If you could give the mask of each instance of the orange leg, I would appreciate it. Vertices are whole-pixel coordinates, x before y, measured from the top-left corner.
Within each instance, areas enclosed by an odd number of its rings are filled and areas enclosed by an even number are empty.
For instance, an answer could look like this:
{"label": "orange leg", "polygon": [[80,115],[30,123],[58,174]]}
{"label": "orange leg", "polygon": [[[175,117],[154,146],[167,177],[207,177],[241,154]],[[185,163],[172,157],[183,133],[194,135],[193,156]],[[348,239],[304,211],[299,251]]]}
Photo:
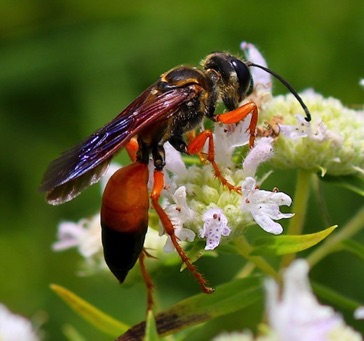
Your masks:
{"label": "orange leg", "polygon": [[233,190],[240,193],[240,187],[235,186],[229,183],[225,178],[221,172],[219,167],[215,161],[215,149],[214,145],[213,134],[211,130],[203,130],[188,146],[188,150],[187,150],[189,154],[201,154],[201,151],[207,140],[208,140],[208,151],[206,156],[206,160],[211,163],[214,170],[215,175],[221,182],[224,186],[228,187],[229,190]]}
{"label": "orange leg", "polygon": [[139,264],[144,281],[146,285],[147,291],[147,312],[152,309],[152,308],[154,304],[153,293],[154,287],[153,282],[146,268],[145,263],[145,257],[149,255],[147,253],[144,249],[139,256]]}
{"label": "orange leg", "polygon": [[258,110],[257,105],[253,102],[249,102],[234,110],[216,116],[216,121],[226,124],[233,124],[242,121],[245,117],[251,113],[252,117],[248,129],[250,133],[249,146],[252,147],[254,146],[255,134],[258,118]]}
{"label": "orange leg", "polygon": [[132,138],[126,145],[125,148],[131,160],[134,162],[136,161],[136,156],[138,149],[139,148],[138,143],[136,138]]}
{"label": "orange leg", "polygon": [[192,264],[187,256],[179,244],[176,236],[174,232],[174,227],[168,216],[159,203],[159,198],[164,186],[164,176],[162,171],[155,170],[154,175],[154,182],[153,189],[151,193],[151,199],[152,205],[158,215],[163,226],[166,232],[170,237],[172,242],[180,257],[185,264],[188,269],[199,283],[201,288],[204,293],[211,293],[215,290],[208,286],[206,280],[201,273],[198,272],[196,267]]}

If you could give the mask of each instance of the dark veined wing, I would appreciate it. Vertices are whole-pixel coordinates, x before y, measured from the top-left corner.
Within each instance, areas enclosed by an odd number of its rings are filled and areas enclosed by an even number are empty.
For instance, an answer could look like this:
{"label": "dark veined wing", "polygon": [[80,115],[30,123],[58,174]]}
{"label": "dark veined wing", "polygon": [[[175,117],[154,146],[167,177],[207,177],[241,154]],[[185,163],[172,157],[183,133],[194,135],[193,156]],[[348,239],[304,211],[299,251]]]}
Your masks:
{"label": "dark veined wing", "polygon": [[46,197],[47,202],[54,205],[58,205],[71,200],[87,187],[97,182],[105,172],[114,154],[121,148],[135,135],[153,123],[169,118],[178,111],[182,104],[187,102],[199,94],[195,87],[186,87],[176,88],[163,93],[156,91],[154,85],[147,89],[113,120],[84,140],[84,141],[65,152],[51,163],[45,173],[40,187],[40,191],[47,192]]}

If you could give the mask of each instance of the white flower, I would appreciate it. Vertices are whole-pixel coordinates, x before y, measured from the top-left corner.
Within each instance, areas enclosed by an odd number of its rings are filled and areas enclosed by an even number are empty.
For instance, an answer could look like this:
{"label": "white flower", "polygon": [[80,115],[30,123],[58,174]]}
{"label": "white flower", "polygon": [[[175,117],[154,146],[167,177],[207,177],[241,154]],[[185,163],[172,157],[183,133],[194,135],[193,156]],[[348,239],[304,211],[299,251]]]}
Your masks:
{"label": "white flower", "polygon": [[0,303],[0,340],[5,341],[16,341],[20,340],[29,341],[35,341],[39,340],[39,339],[30,322],[22,316],[16,315],[10,312],[7,307]]}
{"label": "white flower", "polygon": [[279,124],[280,130],[280,132],[289,138],[293,139],[297,139],[302,137],[306,137],[310,135],[311,131],[311,126],[310,122],[307,122],[302,115],[296,114],[298,115],[295,115],[297,121],[297,125],[289,125]]}
{"label": "white flower", "polygon": [[100,219],[100,215],[97,214],[89,219],[82,219],[76,223],[67,221],[59,223],[58,232],[58,238],[59,240],[52,245],[53,250],[58,251],[63,250],[74,247],[78,248],[81,255],[86,258],[91,256],[100,251],[101,247]]}
{"label": "white flower", "polygon": [[165,169],[171,172],[176,175],[181,176],[185,176],[187,172],[187,169],[185,164],[182,158],[181,153],[176,150],[169,142],[168,142],[164,144],[166,162]]}
{"label": "white flower", "polygon": [[216,248],[220,243],[221,236],[228,236],[231,231],[227,224],[227,217],[223,214],[222,210],[218,208],[213,208],[215,209],[210,209],[204,213],[203,218],[204,224],[203,228],[200,232],[200,238],[206,238],[206,245],[205,250],[212,250]]}
{"label": "white flower", "polygon": [[78,251],[86,261],[87,268],[85,269],[86,273],[99,269],[106,269],[106,264],[104,260],[101,238],[100,214],[97,214],[88,219],[82,219],[76,223],[74,222],[61,222],[58,227],[58,240],[52,246],[53,251],[62,251],[74,247],[78,249]]}
{"label": "white flower", "polygon": [[262,137],[256,141],[255,145],[249,152],[245,158],[243,162],[243,168],[245,177],[246,176],[254,177],[257,169],[260,164],[270,159],[273,155],[273,137]]}
{"label": "white flower", "polygon": [[215,159],[220,167],[229,167],[232,163],[232,156],[234,151],[236,147],[242,146],[248,144],[250,136],[249,131],[249,126],[251,117],[250,113],[245,119],[237,124],[224,124],[216,123],[214,126],[214,133],[215,155]]}
{"label": "white flower", "polygon": [[354,318],[357,319],[364,319],[364,306],[361,306],[357,308],[354,312]]}
{"label": "white flower", "polygon": [[[180,186],[175,192],[172,198],[175,203],[170,205],[165,208],[165,211],[169,217],[174,228],[174,233],[178,240],[182,241],[186,241],[193,242],[195,237],[195,233],[191,230],[183,227],[184,223],[194,218],[194,213],[187,204],[186,199],[186,189],[184,186]],[[172,242],[170,236],[168,236],[163,250],[168,253],[173,252],[175,248],[174,247]],[[162,235],[166,232],[164,230],[160,231],[160,235]]]}
{"label": "white flower", "polygon": [[[272,98],[272,83],[271,74],[258,67],[251,66],[250,71],[252,76],[254,89],[252,93],[242,102],[249,102],[251,101],[257,104],[258,107],[261,108]],[[252,43],[242,42],[240,46],[246,57],[249,61],[267,68],[267,63],[262,55],[259,51]]]}
{"label": "white flower", "polygon": [[[195,233],[191,230],[186,228],[180,227],[174,229],[176,230],[174,231],[175,235],[179,241],[184,241],[193,242],[195,237]],[[164,253],[169,253],[174,252],[175,248],[172,241],[170,236],[168,236],[165,244],[163,248]]]}
{"label": "white flower", "polygon": [[253,341],[255,340],[251,332],[249,331],[245,331],[243,332],[225,332],[215,337],[214,337],[212,341]]}
{"label": "white flower", "polygon": [[[253,44],[246,42],[242,42],[240,46],[241,49],[244,53],[247,59],[247,60],[264,67],[268,67],[266,61],[258,49]],[[260,86],[264,87],[268,91],[270,91],[272,84],[271,75],[262,69],[252,67],[251,72],[255,87],[256,86]]]}
{"label": "white flower", "polygon": [[313,126],[311,122],[307,122],[304,116],[297,114],[295,116],[297,121],[297,125],[291,125],[279,124],[280,132],[287,137],[293,140],[301,138],[306,137],[312,140],[312,141],[321,142],[325,141],[329,139],[337,139],[337,144],[342,143],[340,136],[336,135],[328,130],[325,124],[320,120]]}
{"label": "white flower", "polygon": [[242,196],[241,209],[244,211],[249,211],[252,215],[256,223],[267,232],[275,234],[280,234],[283,230],[282,226],[278,223],[274,222],[273,219],[278,220],[284,218],[290,218],[294,215],[290,213],[281,213],[279,210],[279,206],[283,205],[290,206],[292,201],[289,196],[281,192],[271,192],[258,189],[256,185],[256,180],[251,177],[247,177],[242,183]]}
{"label": "white flower", "polygon": [[331,307],[320,305],[316,298],[312,293],[308,277],[307,277],[309,268],[307,262],[303,260],[297,260],[284,272],[284,286],[282,294],[276,283],[273,279],[267,280],[265,284],[267,296],[267,309],[269,325],[277,335],[280,341],[318,341],[341,340],[362,340],[359,334],[346,326],[341,316],[334,311]]}

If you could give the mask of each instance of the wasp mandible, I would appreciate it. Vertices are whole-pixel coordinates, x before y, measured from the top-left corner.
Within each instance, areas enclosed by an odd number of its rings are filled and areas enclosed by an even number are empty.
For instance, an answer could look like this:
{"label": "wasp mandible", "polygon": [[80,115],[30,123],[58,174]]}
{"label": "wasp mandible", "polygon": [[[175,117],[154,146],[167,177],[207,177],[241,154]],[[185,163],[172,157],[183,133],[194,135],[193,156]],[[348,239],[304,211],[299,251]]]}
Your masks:
{"label": "wasp mandible", "polygon": [[[123,282],[128,272],[143,254],[143,245],[148,225],[149,196],[153,207],[182,260],[200,284],[203,291],[209,293],[213,291],[203,277],[191,263],[179,244],[170,220],[159,203],[159,198],[164,186],[163,169],[166,163],[164,145],[167,141],[178,151],[185,154],[198,154],[208,140],[207,159],[212,165],[217,177],[232,190],[236,189],[223,177],[214,159],[214,151],[213,136],[211,130],[204,130],[188,145],[185,139],[185,134],[193,130],[206,118],[212,121],[227,124],[237,123],[251,114],[251,120],[248,128],[250,135],[249,145],[253,147],[258,116],[258,110],[255,102],[249,102],[239,107],[239,103],[253,91],[253,82],[249,67],[259,67],[277,78],[290,90],[300,103],[306,114],[307,122],[311,119],[309,111],[299,96],[285,80],[269,69],[224,52],[213,52],[201,62],[201,68],[182,66],[176,67],[165,73],[132,102],[115,118],[82,142],[64,153],[50,164],[41,183],[40,190],[46,192],[46,199],[49,204],[57,205],[71,200],[87,187],[99,181],[115,153],[130,144],[132,139],[137,139],[137,150],[132,164],[117,171],[107,184],[102,200],[101,215],[102,237],[105,259],[110,269],[120,282]],[[150,195],[146,184],[149,176],[148,165],[151,155],[154,165],[154,184]],[[220,115],[215,113],[216,105],[222,102],[229,111]]]}

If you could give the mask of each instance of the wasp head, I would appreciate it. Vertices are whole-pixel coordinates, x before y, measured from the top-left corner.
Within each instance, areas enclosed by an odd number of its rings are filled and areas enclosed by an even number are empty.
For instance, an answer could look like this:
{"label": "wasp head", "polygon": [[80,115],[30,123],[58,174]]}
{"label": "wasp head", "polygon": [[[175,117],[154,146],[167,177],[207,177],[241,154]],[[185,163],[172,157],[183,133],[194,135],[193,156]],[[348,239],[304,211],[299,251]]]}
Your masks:
{"label": "wasp head", "polygon": [[241,60],[227,53],[219,52],[214,52],[207,56],[202,65],[207,74],[210,76],[216,89],[221,99],[228,110],[233,110],[238,107],[238,104],[253,90],[253,83],[251,74],[247,65]]}

